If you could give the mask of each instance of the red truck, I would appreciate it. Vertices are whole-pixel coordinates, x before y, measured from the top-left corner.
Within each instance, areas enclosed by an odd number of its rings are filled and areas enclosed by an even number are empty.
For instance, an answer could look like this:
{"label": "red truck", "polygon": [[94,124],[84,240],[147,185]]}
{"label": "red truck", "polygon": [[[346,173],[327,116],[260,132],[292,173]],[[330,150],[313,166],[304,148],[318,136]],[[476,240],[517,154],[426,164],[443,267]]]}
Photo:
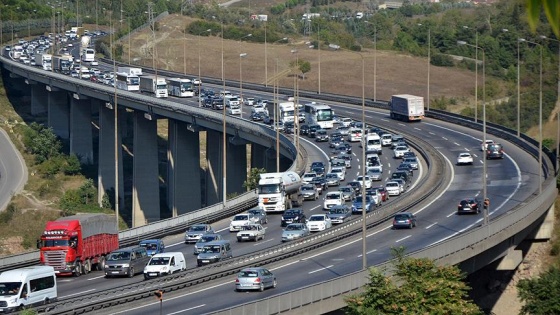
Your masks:
{"label": "red truck", "polygon": [[89,273],[94,267],[98,270],[103,270],[106,255],[119,248],[118,234],[115,216],[103,214],[80,214],[72,216],[63,217],[56,220],[47,222],[45,229],[38,244],[40,251],[40,263],[43,265],[52,266],[57,275],[71,275],[78,276]]}

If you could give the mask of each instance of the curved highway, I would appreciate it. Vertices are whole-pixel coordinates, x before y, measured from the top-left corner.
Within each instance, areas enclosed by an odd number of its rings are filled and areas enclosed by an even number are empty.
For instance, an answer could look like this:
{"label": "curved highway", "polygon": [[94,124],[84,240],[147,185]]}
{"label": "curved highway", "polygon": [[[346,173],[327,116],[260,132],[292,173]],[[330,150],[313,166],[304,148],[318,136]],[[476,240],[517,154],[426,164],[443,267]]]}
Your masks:
{"label": "curved highway", "polygon": [[[386,223],[368,231],[367,252],[368,264],[373,265],[390,259],[390,248],[403,245],[408,251],[426,247],[480,224],[482,215],[456,217],[455,213],[458,201],[464,198],[480,195],[482,188],[482,163],[480,153],[480,132],[439,121],[429,119],[417,124],[406,124],[390,120],[385,111],[368,109],[366,119],[368,124],[417,136],[429,141],[445,158],[452,173],[452,179],[445,193],[431,201],[428,207],[414,209],[418,217],[418,227],[412,230],[391,230]],[[361,243],[359,237],[341,242],[335,247],[316,251],[303,256],[268,267],[274,271],[279,281],[278,288],[260,293],[239,294],[234,292],[233,278],[216,280],[196,287],[195,291],[166,294],[164,305],[165,313],[186,313],[197,314],[210,312],[322,281],[361,269]],[[488,161],[488,196],[492,199],[491,218],[507,211],[530,196],[537,185],[538,166],[533,158],[513,144],[501,141],[506,152],[506,159]],[[59,298],[81,295],[143,280],[141,276],[130,279],[105,279],[97,272],[78,278],[59,278]],[[270,216],[266,240],[253,243],[238,244],[233,240],[234,255],[238,256],[271,246],[280,242],[279,216]],[[182,241],[182,235],[166,238],[168,250],[185,252],[189,268],[195,268],[195,260],[192,254],[192,245],[185,245]],[[159,305],[143,299],[136,305],[128,305],[122,313],[133,314],[159,311]],[[331,104],[338,115],[361,120],[361,109],[357,107]],[[469,150],[475,157],[474,166],[454,166],[457,153]],[[353,180],[359,171],[361,151],[355,144],[353,166],[347,174],[347,179]],[[397,167],[398,161],[393,160],[389,149],[385,149],[382,158],[386,175]],[[234,235],[227,232],[228,219],[212,224],[225,238],[234,240]],[[321,212],[320,202],[305,202],[305,210],[309,213]],[[316,151],[313,155],[326,161],[326,156]],[[328,148],[322,143],[319,148],[329,152]],[[270,95],[254,95],[271,99]],[[186,103],[197,104],[192,99]],[[248,117],[246,107],[244,117]]]}
{"label": "curved highway", "polygon": [[2,148],[0,155],[0,211],[3,211],[9,203],[13,195],[22,191],[27,181],[28,175],[26,164],[21,155],[15,146],[11,141],[6,131],[0,128],[0,148]]}

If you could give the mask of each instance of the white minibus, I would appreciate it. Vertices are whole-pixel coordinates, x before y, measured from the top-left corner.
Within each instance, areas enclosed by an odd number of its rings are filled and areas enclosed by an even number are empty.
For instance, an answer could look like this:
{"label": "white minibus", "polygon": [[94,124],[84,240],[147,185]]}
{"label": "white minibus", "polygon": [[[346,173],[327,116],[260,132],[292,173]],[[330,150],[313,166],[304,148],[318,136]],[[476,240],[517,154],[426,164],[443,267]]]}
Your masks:
{"label": "white minibus", "polygon": [[53,266],[32,266],[13,270],[5,271],[0,274],[0,314],[22,309],[29,306],[41,305],[56,301],[57,297],[57,290],[56,277]]}

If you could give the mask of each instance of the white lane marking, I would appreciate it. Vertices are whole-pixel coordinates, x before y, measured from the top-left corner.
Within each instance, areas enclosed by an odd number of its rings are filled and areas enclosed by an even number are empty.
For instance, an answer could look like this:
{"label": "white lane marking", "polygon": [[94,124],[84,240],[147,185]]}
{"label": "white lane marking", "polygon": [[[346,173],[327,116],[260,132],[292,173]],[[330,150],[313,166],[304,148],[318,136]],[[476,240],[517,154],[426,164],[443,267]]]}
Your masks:
{"label": "white lane marking", "polygon": [[421,131],[422,129],[415,127],[413,128],[416,130],[417,130]]}
{"label": "white lane marking", "polygon": [[215,231],[218,233],[225,231],[229,231],[229,226],[224,228],[220,230]]}
{"label": "white lane marking", "polygon": [[484,164],[484,161],[482,160],[480,160],[478,161],[482,164]]}
{"label": "white lane marking", "polygon": [[260,242],[258,242],[252,246],[258,246],[260,245],[271,241],[275,239],[274,238],[270,239],[263,240]]}
{"label": "white lane marking", "polygon": [[329,266],[322,268],[312,271],[308,272],[308,274],[311,274],[321,271],[328,269],[334,266],[335,265],[329,265]]}
{"label": "white lane marking", "polygon": [[424,229],[429,229],[430,228],[437,224],[437,222],[434,223],[429,225]]}
{"label": "white lane marking", "polygon": [[202,307],[203,307],[207,304],[203,304],[201,305],[200,305],[189,308],[179,311],[171,313],[168,313],[168,315],[172,315],[181,313],[189,311]]}
{"label": "white lane marking", "polygon": [[185,242],[178,242],[180,243],[176,243],[165,246],[167,247],[172,247],[183,244]]}
{"label": "white lane marking", "polygon": [[404,127],[406,125],[402,123],[399,123],[397,124]]}
{"label": "white lane marking", "polygon": [[441,137],[445,140],[447,140],[449,139],[445,137]]}
{"label": "white lane marking", "polygon": [[382,118],[379,120],[383,121],[388,122],[389,120]]}
{"label": "white lane marking", "polygon": [[473,152],[473,155],[474,157],[478,157],[476,153],[475,155]]}
{"label": "white lane marking", "polygon": [[320,205],[318,205],[309,210],[312,211],[313,211],[323,206]]}
{"label": "white lane marking", "polygon": [[455,211],[451,213],[446,216],[448,218],[454,215],[455,215]]}
{"label": "white lane marking", "polygon": [[430,133],[429,134],[434,135],[436,134],[432,132],[428,132]]}
{"label": "white lane marking", "polygon": [[457,146],[460,146],[460,144],[456,142],[453,143]]}
{"label": "white lane marking", "polygon": [[394,242],[398,243],[402,241],[411,237],[413,235],[409,235],[405,237],[397,240]]}
{"label": "white lane marking", "polygon": [[471,151],[469,149],[465,147],[464,150],[468,152]]}
{"label": "white lane marking", "polygon": [[83,294],[87,292],[95,291],[97,289],[92,289],[88,290],[80,292],[67,295],[66,295],[60,298],[66,298],[72,296],[79,295]]}
{"label": "white lane marking", "polygon": [[[370,254],[377,251],[377,249],[374,249],[365,253],[367,254],[365,255]],[[360,258],[364,255],[361,254],[356,257],[359,258]]]}

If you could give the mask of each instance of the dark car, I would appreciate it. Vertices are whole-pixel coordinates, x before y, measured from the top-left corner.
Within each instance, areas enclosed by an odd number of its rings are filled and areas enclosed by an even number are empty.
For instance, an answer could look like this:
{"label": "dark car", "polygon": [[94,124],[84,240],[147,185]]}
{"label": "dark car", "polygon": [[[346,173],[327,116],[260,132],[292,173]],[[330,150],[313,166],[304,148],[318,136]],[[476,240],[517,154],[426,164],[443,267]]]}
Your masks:
{"label": "dark car", "polygon": [[414,152],[408,151],[410,152],[404,152],[403,155],[403,159],[406,160],[407,158],[416,157],[416,154]]}
{"label": "dark car", "polygon": [[257,113],[252,113],[251,115],[251,119],[254,121],[263,121],[263,113],[255,112]]}
{"label": "dark car", "polygon": [[396,214],[393,221],[393,229],[397,229],[402,227],[411,229],[416,226],[416,217],[413,213],[409,212],[402,212]]}
{"label": "dark car", "polygon": [[310,172],[314,172],[318,175],[316,176],[323,177],[325,174],[325,167],[323,166],[314,166],[316,167],[311,167]]}
{"label": "dark car", "polygon": [[407,172],[407,173],[411,178],[413,175],[413,167],[409,163],[403,162],[397,167],[397,171],[402,171]]}
{"label": "dark car", "polygon": [[391,179],[399,179],[399,178],[405,181],[406,184],[410,184],[411,178],[411,176],[409,176],[407,171],[396,171],[391,174]]}
{"label": "dark car", "polygon": [[289,134],[294,134],[295,130],[295,126],[294,122],[286,122],[284,125],[284,133]]}
{"label": "dark car", "polygon": [[322,129],[320,129],[316,131],[315,136],[316,142],[326,142],[329,140],[329,136],[326,130]]}
{"label": "dark car", "polygon": [[347,185],[352,187],[357,195],[358,195],[362,192],[361,191],[362,186],[360,182],[356,181],[352,181],[348,183],[347,184]]}
{"label": "dark car", "polygon": [[327,214],[333,224],[338,224],[343,223],[347,220],[351,218],[352,214],[351,209],[346,205],[335,205],[329,210],[328,214]]}
{"label": "dark car", "polygon": [[468,199],[464,199],[459,202],[457,210],[457,214],[472,213],[476,214],[480,213],[481,209],[481,202],[476,198],[466,198]]}
{"label": "dark car", "polygon": [[487,145],[486,155],[486,159],[503,159],[504,157],[503,145],[495,143]]}
{"label": "dark car", "polygon": [[309,126],[305,124],[301,125],[300,125],[299,129],[300,127],[299,134],[302,135],[308,135],[309,131]]}
{"label": "dark car", "polygon": [[318,125],[310,125],[309,128],[308,136],[311,138],[315,138],[316,136],[316,132],[322,128]]}
{"label": "dark car", "polygon": [[322,167],[324,170],[325,166],[325,163],[321,161],[314,161],[316,162],[312,162],[310,166],[311,169],[317,167]]}
{"label": "dark car", "polygon": [[331,135],[330,138],[329,147],[331,148],[335,148],[342,145],[344,143],[344,139],[341,135],[339,136],[335,136]]}
{"label": "dark car", "polygon": [[319,191],[319,194],[322,195],[322,193],[328,189],[328,185],[326,179],[322,176],[317,176],[310,181],[310,184],[312,184],[316,186],[318,191]]}
{"label": "dark car", "polygon": [[289,209],[284,212],[281,218],[281,226],[284,227],[292,223],[306,223],[306,216],[304,213],[303,209],[297,208],[293,208],[295,209]]}

